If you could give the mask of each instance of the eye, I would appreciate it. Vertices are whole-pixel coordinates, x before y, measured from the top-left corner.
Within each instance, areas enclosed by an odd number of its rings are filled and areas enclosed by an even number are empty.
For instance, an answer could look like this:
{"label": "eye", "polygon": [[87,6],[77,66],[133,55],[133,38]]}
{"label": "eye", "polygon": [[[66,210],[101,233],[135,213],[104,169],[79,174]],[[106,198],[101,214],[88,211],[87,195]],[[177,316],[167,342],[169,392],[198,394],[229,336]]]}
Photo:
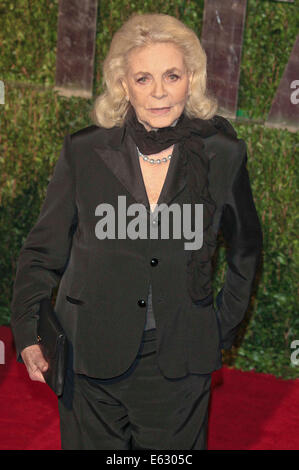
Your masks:
{"label": "eye", "polygon": [[138,83],[145,83],[146,79],[148,78],[144,76],[142,77],[141,77],[138,79],[137,80]]}
{"label": "eye", "polygon": [[175,81],[180,78],[177,74],[170,74],[169,76],[171,80],[171,81]]}

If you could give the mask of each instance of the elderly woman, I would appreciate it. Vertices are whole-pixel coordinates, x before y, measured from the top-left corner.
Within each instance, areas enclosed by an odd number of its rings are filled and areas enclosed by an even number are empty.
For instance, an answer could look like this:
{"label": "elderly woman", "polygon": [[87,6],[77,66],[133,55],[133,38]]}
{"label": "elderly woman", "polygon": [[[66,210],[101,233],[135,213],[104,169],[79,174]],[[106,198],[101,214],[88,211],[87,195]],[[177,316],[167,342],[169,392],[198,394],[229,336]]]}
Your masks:
{"label": "elderly woman", "polygon": [[[222,350],[231,347],[250,300],[252,285],[262,249],[262,232],[253,199],[246,164],[246,145],[226,119],[216,114],[217,101],[206,93],[206,56],[195,33],[174,17],[161,14],[132,15],[114,36],[103,69],[105,91],[96,99],[93,114],[95,124],[66,136],[38,219],[26,240],[19,257],[12,303],[12,324],[19,361],[24,361],[32,380],[44,381],[43,374],[48,366],[36,339],[40,300],[51,299],[52,289],[60,282],[54,309],[68,339],[69,359],[63,394],[59,398],[62,449],[150,449],[155,450],[206,449],[209,398],[212,372],[222,366]],[[227,271],[224,285],[213,302],[212,279],[212,260],[220,228],[227,243]]]}

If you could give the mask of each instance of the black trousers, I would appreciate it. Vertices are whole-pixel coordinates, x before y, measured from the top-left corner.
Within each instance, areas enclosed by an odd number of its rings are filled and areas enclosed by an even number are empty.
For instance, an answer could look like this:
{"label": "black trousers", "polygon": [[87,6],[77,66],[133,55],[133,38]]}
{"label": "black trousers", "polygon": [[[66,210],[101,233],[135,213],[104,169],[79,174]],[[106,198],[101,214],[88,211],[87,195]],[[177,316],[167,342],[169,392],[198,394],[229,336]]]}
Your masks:
{"label": "black trousers", "polygon": [[69,450],[200,450],[206,450],[208,418],[208,409],[210,394],[211,374],[190,374],[180,379],[167,379],[161,373],[156,362],[156,329],[145,330],[136,360],[126,372],[117,378],[103,380],[76,374],[69,368],[67,373],[64,393],[58,400],[60,419],[61,441],[62,449]]}

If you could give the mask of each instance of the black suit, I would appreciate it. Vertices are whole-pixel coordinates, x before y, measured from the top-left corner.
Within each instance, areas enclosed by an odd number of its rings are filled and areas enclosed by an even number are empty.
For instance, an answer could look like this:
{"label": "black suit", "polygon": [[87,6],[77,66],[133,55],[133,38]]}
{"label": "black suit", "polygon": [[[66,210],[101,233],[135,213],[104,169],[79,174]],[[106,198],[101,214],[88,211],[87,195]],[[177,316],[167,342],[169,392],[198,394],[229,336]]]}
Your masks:
{"label": "black suit", "polygon": [[[230,348],[248,306],[252,285],[262,248],[262,233],[252,196],[246,165],[246,146],[244,141],[219,133],[204,140],[210,160],[210,192],[217,205],[213,226],[216,234],[221,226],[229,248],[227,254],[228,267],[224,285],[217,297],[217,308],[210,304],[204,307],[191,302],[187,291],[186,276],[186,258],[191,253],[183,248],[184,239],[173,239],[170,222],[170,239],[113,239],[99,240],[95,234],[95,227],[100,218],[95,213],[96,207],[103,202],[113,205],[117,215],[118,195],[126,196],[126,207],[133,203],[143,203],[147,209],[147,217],[150,224],[150,209],[134,142],[118,128],[107,129],[91,126],[66,137],[38,219],[20,252],[12,302],[12,324],[18,355],[23,348],[36,342],[36,317],[39,299],[52,296],[52,290],[61,280],[55,306],[56,313],[74,349],[74,371],[93,377],[109,378],[122,374],[134,362],[141,340],[145,322],[145,302],[150,281],[153,289],[153,309],[156,321],[158,365],[165,378],[178,378],[189,372],[205,374],[221,367],[221,348]],[[184,166],[180,166],[179,145],[176,144],[158,204],[189,203]]]}

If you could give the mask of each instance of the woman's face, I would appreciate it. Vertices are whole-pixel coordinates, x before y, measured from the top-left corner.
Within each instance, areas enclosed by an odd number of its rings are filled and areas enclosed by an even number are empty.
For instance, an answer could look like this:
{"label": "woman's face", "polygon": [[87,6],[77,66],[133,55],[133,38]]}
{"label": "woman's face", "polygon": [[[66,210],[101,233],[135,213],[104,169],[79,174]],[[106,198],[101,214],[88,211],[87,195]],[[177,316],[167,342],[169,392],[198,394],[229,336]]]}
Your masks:
{"label": "woman's face", "polygon": [[130,52],[128,59],[128,67],[126,76],[122,81],[123,86],[130,101],[135,110],[138,119],[148,131],[154,128],[159,128],[169,126],[180,116],[184,109],[187,100],[189,87],[191,83],[192,76],[188,72],[184,63],[183,55],[178,47],[172,43],[157,43],[150,45],[136,48]]}

